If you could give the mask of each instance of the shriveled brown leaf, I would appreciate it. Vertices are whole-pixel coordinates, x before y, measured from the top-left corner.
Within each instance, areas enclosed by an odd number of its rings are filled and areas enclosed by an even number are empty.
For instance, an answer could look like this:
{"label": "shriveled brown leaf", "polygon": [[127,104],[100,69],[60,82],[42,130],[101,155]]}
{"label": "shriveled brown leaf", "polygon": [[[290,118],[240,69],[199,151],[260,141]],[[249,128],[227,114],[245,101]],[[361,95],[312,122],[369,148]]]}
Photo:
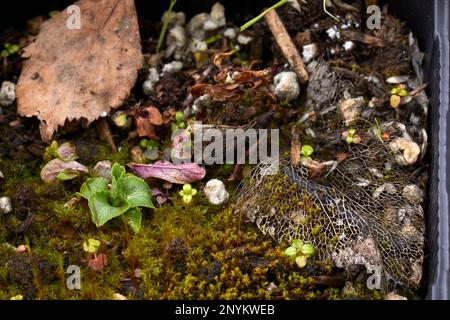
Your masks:
{"label": "shriveled brown leaf", "polygon": [[67,121],[85,119],[90,123],[109,112],[111,108],[119,107],[129,94],[137,78],[137,72],[143,62],[138,24],[135,5],[133,0],[82,0],[74,3],[80,7],[81,15],[81,30],[70,30],[65,26],[70,15],[64,10],[56,16],[43,24],[39,36],[24,51],[24,57],[30,58],[24,62],[22,73],[17,86],[18,114],[28,117],[37,116],[41,122],[40,130],[42,139],[46,142],[50,140],[54,132]]}
{"label": "shriveled brown leaf", "polygon": [[146,137],[155,140],[159,141],[161,139],[157,136],[156,131],[154,125],[151,124],[147,118],[140,117],[136,117],[136,132],[139,137]]}
{"label": "shriveled brown leaf", "polygon": [[247,90],[260,90],[269,96],[272,97],[269,89],[271,69],[267,68],[262,70],[251,70],[250,68],[227,66],[223,66],[223,60],[233,54],[235,50],[216,54],[213,59],[213,63],[220,71],[213,77],[216,84],[198,83],[191,87],[190,92],[192,96],[197,97],[203,94],[207,94],[212,97],[213,100],[223,102],[228,101],[239,100],[245,92]]}
{"label": "shriveled brown leaf", "polygon": [[148,107],[144,108],[141,114],[142,117],[147,118],[150,123],[156,126],[160,126],[164,124],[163,116],[157,108],[153,106]]}

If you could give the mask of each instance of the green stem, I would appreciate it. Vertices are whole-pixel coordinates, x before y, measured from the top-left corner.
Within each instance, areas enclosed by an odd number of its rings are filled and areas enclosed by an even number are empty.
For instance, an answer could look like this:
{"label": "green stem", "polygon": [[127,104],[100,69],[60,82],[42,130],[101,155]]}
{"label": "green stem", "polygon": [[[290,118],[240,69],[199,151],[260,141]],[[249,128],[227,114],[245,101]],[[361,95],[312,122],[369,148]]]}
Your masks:
{"label": "green stem", "polygon": [[326,13],[334,19],[339,22],[341,21],[327,10],[327,1],[329,0],[323,0],[323,9],[325,13]]}
{"label": "green stem", "polygon": [[268,12],[281,6],[288,2],[290,0],[282,0],[275,4],[271,7],[265,10],[260,14],[243,25],[241,26],[240,30],[241,32],[245,30],[257,22],[265,16]]}
{"label": "green stem", "polygon": [[160,34],[157,46],[157,52],[158,54],[162,46],[168,26],[169,23],[172,10],[177,1],[178,0],[171,0],[169,8],[166,15],[162,29],[160,33]]}

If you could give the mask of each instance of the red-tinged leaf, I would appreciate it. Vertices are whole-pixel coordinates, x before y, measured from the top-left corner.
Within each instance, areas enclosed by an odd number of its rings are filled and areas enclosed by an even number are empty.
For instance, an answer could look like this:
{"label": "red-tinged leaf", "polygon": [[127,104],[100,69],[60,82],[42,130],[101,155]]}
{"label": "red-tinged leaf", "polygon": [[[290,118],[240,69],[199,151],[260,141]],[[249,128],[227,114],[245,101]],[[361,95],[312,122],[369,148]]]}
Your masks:
{"label": "red-tinged leaf", "polygon": [[105,254],[101,253],[102,254],[97,255],[93,258],[88,261],[88,266],[92,269],[97,271],[99,270],[103,270],[107,265],[107,258]]}
{"label": "red-tinged leaf", "polygon": [[59,174],[64,172],[68,174],[83,173],[89,173],[88,168],[81,164],[75,161],[64,161],[60,159],[53,159],[45,165],[41,172],[40,176],[43,181],[48,183],[52,183],[56,181]]}
{"label": "red-tinged leaf", "polygon": [[158,178],[171,183],[177,184],[181,184],[192,183],[203,179],[206,174],[206,170],[197,164],[193,163],[181,164],[174,164],[170,162],[163,161],[159,161],[154,164],[140,164],[132,163],[127,165],[139,176],[144,179],[152,177],[153,178]]}

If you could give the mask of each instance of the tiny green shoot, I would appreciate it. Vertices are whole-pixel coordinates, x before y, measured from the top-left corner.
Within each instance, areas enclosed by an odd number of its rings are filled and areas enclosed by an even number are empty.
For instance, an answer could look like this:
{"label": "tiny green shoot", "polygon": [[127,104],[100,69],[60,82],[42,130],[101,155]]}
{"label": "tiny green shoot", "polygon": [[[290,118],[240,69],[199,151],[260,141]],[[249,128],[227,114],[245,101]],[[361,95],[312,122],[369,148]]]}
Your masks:
{"label": "tiny green shoot", "polygon": [[[247,29],[260,20],[269,12],[285,4],[291,0],[281,0],[269,8],[265,10],[257,16],[250,20],[240,27],[241,32]],[[323,8],[324,12],[337,21],[340,22],[340,20],[329,12],[327,9],[327,1],[329,0],[323,0]]]}
{"label": "tiny green shoot", "polygon": [[163,26],[160,33],[157,46],[157,53],[159,52],[163,44],[164,39],[167,31],[170,20],[171,15],[173,8],[177,1],[178,0],[171,0],[170,3],[169,7],[167,11],[166,16],[164,20]]}
{"label": "tiny green shoot", "polygon": [[382,143],[384,142],[382,138],[382,134],[381,127],[379,123],[377,118],[375,118],[376,127],[375,134],[376,138]]}

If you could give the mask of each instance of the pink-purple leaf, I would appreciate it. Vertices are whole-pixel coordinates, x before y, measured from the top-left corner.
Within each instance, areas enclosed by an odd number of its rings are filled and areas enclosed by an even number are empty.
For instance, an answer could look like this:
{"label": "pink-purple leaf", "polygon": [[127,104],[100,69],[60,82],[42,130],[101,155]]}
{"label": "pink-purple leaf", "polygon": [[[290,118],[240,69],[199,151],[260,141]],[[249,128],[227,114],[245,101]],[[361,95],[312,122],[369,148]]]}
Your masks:
{"label": "pink-purple leaf", "polygon": [[64,161],[58,158],[52,160],[45,165],[40,174],[41,178],[44,182],[51,183],[55,182],[60,174],[67,176],[71,175],[74,178],[81,173],[89,173],[88,168],[81,164],[75,161]]}
{"label": "pink-purple leaf", "polygon": [[181,184],[192,183],[203,179],[206,174],[206,170],[199,165],[194,163],[178,164],[174,164],[170,162],[163,161],[159,161],[154,164],[142,164],[132,163],[128,165],[138,176],[144,179],[152,177],[153,178],[158,178],[171,183],[176,184]]}

